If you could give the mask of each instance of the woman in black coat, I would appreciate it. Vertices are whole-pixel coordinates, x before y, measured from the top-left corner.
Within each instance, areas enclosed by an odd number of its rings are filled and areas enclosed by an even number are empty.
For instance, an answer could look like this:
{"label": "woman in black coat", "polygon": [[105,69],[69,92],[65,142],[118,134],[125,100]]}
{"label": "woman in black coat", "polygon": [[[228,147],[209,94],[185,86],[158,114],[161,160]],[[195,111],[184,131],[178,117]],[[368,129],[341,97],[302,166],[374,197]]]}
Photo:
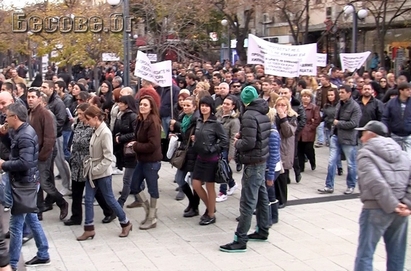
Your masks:
{"label": "woman in black coat", "polygon": [[178,139],[181,143],[178,149],[184,151],[187,147],[187,152],[183,166],[176,171],[175,179],[181,190],[187,197],[189,201],[189,205],[184,211],[184,217],[191,217],[199,215],[198,207],[199,205],[199,196],[194,192],[192,190],[189,184],[185,181],[185,177],[188,173],[193,171],[197,155],[194,150],[192,144],[191,135],[194,135],[197,121],[199,115],[194,97],[187,97],[183,103],[183,112],[177,120],[171,120],[170,125],[170,130],[178,136]]}
{"label": "woman in black coat", "polygon": [[134,140],[134,134],[136,127],[137,111],[134,98],[130,95],[120,97],[118,102],[119,112],[115,121],[113,133],[115,135],[113,139],[114,140],[113,151],[116,158],[118,167],[120,168],[124,167],[123,182],[123,186],[122,190],[121,195],[118,200],[121,207],[123,207],[130,193],[130,187],[135,166],[136,166],[136,156],[132,154],[130,155],[124,153],[124,146],[130,142]]}

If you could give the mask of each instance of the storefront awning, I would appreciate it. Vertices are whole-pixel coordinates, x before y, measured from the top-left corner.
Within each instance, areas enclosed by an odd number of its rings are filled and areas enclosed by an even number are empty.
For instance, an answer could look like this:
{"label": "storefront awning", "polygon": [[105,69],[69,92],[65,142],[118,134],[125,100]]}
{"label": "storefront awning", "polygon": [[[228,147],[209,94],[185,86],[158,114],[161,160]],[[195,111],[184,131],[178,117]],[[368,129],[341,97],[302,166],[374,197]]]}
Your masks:
{"label": "storefront awning", "polygon": [[391,47],[398,47],[396,48],[400,47],[404,48],[411,47],[411,41],[396,41],[391,43]]}

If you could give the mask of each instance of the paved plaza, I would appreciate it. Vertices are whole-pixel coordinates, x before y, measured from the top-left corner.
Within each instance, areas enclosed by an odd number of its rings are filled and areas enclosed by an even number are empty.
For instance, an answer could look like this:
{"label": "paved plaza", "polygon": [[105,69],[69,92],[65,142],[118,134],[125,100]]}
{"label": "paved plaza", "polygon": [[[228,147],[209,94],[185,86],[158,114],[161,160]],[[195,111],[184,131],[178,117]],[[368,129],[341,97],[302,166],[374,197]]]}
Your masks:
{"label": "paved plaza", "polygon": [[[59,210],[56,206],[52,211],[44,213],[44,219],[42,223],[49,241],[51,260],[51,266],[32,268],[27,268],[28,271],[35,270],[53,271],[68,270],[72,271],[113,270],[243,270],[329,271],[353,270],[359,227],[357,221],[362,207],[357,194],[348,197],[342,194],[345,189],[346,167],[343,176],[337,176],[335,191],[333,195],[320,195],[315,191],[324,185],[328,154],[328,148],[317,149],[317,170],[311,171],[308,166],[300,185],[293,182],[289,186],[289,205],[280,211],[280,222],[271,228],[268,242],[249,242],[247,252],[230,254],[218,251],[219,246],[233,240],[233,235],[237,225],[236,218],[239,214],[240,189],[225,202],[217,203],[217,223],[209,226],[198,226],[199,217],[183,218],[183,211],[187,204],[187,199],[180,201],[174,200],[176,185],[173,181],[175,170],[167,163],[163,162],[159,178],[160,194],[157,228],[146,231],[139,230],[138,226],[144,215],[143,209],[125,209],[134,227],[128,238],[118,238],[121,229],[117,219],[109,224],[102,224],[103,213],[99,207],[95,207],[96,233],[94,240],[79,242],[75,239],[84,231],[82,226],[64,226],[58,218]],[[381,241],[375,254],[374,270],[385,271],[385,248]],[[35,241],[31,241],[22,248],[22,253],[25,260],[31,259],[36,253]],[[122,186],[122,176],[113,176],[113,186],[116,197]],[[406,269],[411,270],[411,248],[408,244]],[[240,185],[241,173],[235,173],[235,179]],[[204,212],[205,206],[200,204],[200,213]],[[132,201],[130,196],[128,203]]]}

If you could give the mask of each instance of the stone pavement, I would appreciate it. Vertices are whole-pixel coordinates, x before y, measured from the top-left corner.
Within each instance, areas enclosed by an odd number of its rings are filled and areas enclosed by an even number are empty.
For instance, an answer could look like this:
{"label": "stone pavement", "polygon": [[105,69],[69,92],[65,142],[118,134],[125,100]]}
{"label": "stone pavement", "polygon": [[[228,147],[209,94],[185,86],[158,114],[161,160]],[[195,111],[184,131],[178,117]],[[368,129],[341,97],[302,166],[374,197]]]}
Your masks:
{"label": "stone pavement", "polygon": [[[134,227],[128,238],[121,239],[117,236],[121,230],[117,220],[109,224],[101,224],[103,216],[100,207],[95,207],[96,225],[96,235],[93,241],[77,242],[75,238],[83,232],[82,226],[65,226],[58,219],[58,207],[44,214],[43,226],[49,241],[52,264],[46,267],[27,268],[27,270],[57,271],[64,270],[74,271],[111,270],[266,270],[307,271],[311,270],[326,271],[353,270],[358,234],[358,219],[361,208],[360,199],[340,197],[345,189],[345,174],[341,177],[337,176],[335,191],[331,197],[318,194],[316,190],[324,185],[328,154],[328,148],[317,149],[317,170],[311,171],[308,163],[301,184],[293,183],[289,185],[289,193],[290,205],[280,211],[280,222],[272,227],[268,242],[260,243],[248,242],[248,252],[236,254],[223,253],[218,250],[219,246],[232,241],[237,224],[235,218],[239,215],[238,206],[240,195],[239,190],[226,201],[217,204],[217,223],[206,227],[198,225],[199,217],[189,218],[182,218],[183,210],[187,204],[187,200],[176,201],[173,180],[175,170],[167,163],[163,163],[160,173],[160,196],[157,228],[146,231],[139,230],[138,226],[144,215],[143,209],[125,209]],[[380,271],[385,270],[385,245],[380,241],[375,255],[374,268]],[[36,253],[35,243],[31,241],[23,247],[22,253],[25,259],[31,259]],[[122,186],[122,176],[113,176],[113,187],[116,197]],[[408,246],[406,267],[411,271],[411,248]],[[235,178],[240,184],[241,174],[235,173]],[[200,205],[200,213],[204,212],[204,205]],[[316,203],[325,198],[326,202]],[[130,196],[129,203],[134,199]]]}

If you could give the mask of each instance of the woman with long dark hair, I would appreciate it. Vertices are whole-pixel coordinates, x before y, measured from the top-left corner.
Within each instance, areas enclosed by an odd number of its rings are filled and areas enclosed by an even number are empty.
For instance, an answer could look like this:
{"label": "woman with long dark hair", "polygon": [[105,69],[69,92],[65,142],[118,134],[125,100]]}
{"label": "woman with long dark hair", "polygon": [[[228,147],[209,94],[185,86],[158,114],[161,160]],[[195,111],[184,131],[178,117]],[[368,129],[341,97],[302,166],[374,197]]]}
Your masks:
{"label": "woman with long dark hair", "polygon": [[88,124],[95,129],[90,141],[90,157],[84,161],[85,170],[84,171],[87,175],[85,199],[85,214],[84,233],[76,239],[79,241],[84,241],[90,238],[93,239],[95,235],[94,226],[94,213],[93,202],[97,188],[100,189],[106,202],[115,213],[119,220],[122,230],[119,237],[127,237],[132,229],[132,225],[121,207],[114,197],[112,187],[112,169],[111,165],[113,158],[113,144],[111,132],[104,121],[107,115],[107,114],[100,109],[94,106],[90,106],[84,113]]}
{"label": "woman with long dark hair", "polygon": [[[71,209],[72,213],[71,218],[63,222],[66,226],[77,225],[81,225],[82,221],[82,200],[86,179],[83,174],[83,162],[88,154],[89,156],[89,146],[91,137],[93,132],[93,128],[86,124],[85,121],[84,113],[90,105],[86,103],[77,106],[77,114],[78,118],[76,123],[73,124],[73,130],[72,151],[69,162],[71,170],[72,192],[72,204]],[[97,189],[95,197],[103,211],[105,218],[103,219],[103,223],[109,223],[115,218],[115,214],[107,204],[100,190]]]}
{"label": "woman with long dark hair", "polygon": [[[157,201],[159,197],[158,180],[159,177],[158,172],[160,170],[162,157],[161,146],[161,122],[158,105],[151,96],[141,96],[139,104],[139,110],[136,127],[134,140],[128,144],[132,146],[136,154],[137,162],[132,179],[131,190],[137,192],[138,201],[143,203],[143,207],[145,211],[145,218],[141,223],[139,228],[142,230],[147,230],[151,228],[155,228],[157,223]],[[142,190],[142,184],[145,179],[150,197],[150,203]]]}
{"label": "woman with long dark hair", "polygon": [[137,118],[137,110],[133,96],[127,95],[119,98],[118,105],[119,112],[116,118],[113,130],[114,138],[114,154],[116,158],[118,168],[125,168],[123,174],[123,186],[121,194],[118,200],[119,204],[123,207],[130,192],[130,187],[133,173],[137,162],[135,154],[129,154],[124,152],[124,146],[133,141]]}
{"label": "woman with long dark hair", "polygon": [[[215,189],[215,173],[217,169],[218,159],[222,152],[228,149],[228,137],[221,123],[217,121],[215,114],[215,109],[214,100],[209,96],[205,96],[199,101],[200,111],[200,117],[197,121],[195,133],[192,137],[194,141],[194,149],[198,154],[193,173],[193,187],[201,199],[207,207],[206,211],[200,220],[200,225],[208,225],[216,222],[215,213],[216,194]],[[206,190],[202,187],[203,181],[205,184]]]}
{"label": "woman with long dark hair", "polygon": [[[108,114],[108,117],[110,117],[109,114],[113,105],[114,105],[113,94],[113,87],[111,82],[109,81],[104,81],[101,85],[100,87],[99,96],[104,98],[104,101],[102,105],[102,110]],[[106,123],[110,123],[110,119],[108,118],[107,117]]]}

